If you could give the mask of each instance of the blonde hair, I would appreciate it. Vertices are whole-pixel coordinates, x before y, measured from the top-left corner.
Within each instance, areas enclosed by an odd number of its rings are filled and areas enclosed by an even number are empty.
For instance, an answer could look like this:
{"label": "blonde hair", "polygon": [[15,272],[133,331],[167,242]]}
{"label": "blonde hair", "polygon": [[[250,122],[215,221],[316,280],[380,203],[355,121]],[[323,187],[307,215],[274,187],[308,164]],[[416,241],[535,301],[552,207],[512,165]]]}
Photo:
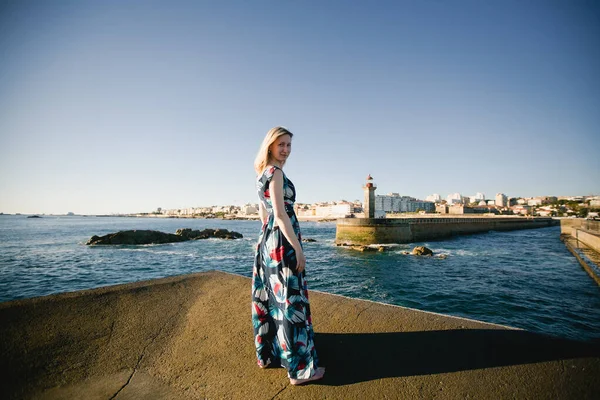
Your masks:
{"label": "blonde hair", "polygon": [[269,149],[272,144],[280,137],[284,135],[289,135],[291,139],[293,135],[290,131],[283,127],[278,126],[269,130],[266,135],[262,143],[255,159],[254,166],[257,175],[260,175],[271,160],[271,156],[269,153]]}

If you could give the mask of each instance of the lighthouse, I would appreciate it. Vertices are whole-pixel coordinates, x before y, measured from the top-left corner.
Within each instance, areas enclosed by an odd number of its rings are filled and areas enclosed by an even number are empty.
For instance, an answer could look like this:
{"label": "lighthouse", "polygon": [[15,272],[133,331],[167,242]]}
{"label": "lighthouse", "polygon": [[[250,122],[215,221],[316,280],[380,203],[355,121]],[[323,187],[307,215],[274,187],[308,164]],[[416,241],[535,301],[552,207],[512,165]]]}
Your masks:
{"label": "lighthouse", "polygon": [[364,212],[364,218],[375,218],[375,194],[376,186],[373,182],[372,183],[373,179],[370,174],[367,177],[367,181],[364,187],[363,185],[364,193],[364,202],[363,206]]}

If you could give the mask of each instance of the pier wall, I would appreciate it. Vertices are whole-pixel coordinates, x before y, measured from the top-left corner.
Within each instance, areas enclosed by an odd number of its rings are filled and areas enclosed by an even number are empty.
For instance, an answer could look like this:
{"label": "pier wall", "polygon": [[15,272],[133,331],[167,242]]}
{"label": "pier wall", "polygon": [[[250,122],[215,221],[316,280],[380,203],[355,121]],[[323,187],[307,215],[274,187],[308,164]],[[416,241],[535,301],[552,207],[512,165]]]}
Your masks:
{"label": "pier wall", "polygon": [[584,219],[580,218],[564,218],[560,220],[561,234],[567,234],[571,236],[573,229],[581,229],[594,232],[596,233],[600,233],[600,221]]}
{"label": "pier wall", "polygon": [[600,253],[600,236],[596,234],[596,235],[586,231],[582,230],[575,230],[572,235],[572,236],[597,252]]}
{"label": "pier wall", "polygon": [[[118,399],[186,400],[207,399],[328,399],[332,400],[373,398],[524,399],[594,399],[600,391],[600,354],[596,344],[572,341],[486,323],[312,291],[311,300],[320,364],[328,368],[323,381],[300,387],[291,387],[284,368],[261,369],[257,367],[249,303],[250,278],[212,271],[115,286],[0,303],[0,399],[16,399]],[[357,359],[363,367],[356,368]]]}
{"label": "pier wall", "polygon": [[441,239],[457,235],[487,232],[492,230],[501,231],[538,228],[557,225],[557,221],[547,217],[535,218],[513,217],[424,217],[418,218],[371,219],[367,218],[354,218],[338,219],[336,226],[336,244],[358,244],[363,245],[379,243],[405,243]]}
{"label": "pier wall", "polygon": [[586,245],[597,253],[600,253],[600,221],[570,218],[569,219],[560,219],[561,231],[561,235],[569,235]]}

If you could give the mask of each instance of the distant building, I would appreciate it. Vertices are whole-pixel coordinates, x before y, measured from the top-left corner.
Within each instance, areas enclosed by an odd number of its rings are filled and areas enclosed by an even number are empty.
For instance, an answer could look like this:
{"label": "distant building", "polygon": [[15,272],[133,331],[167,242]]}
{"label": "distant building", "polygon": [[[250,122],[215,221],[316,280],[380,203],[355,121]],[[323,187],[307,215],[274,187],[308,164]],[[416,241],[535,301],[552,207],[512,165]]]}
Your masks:
{"label": "distant building", "polygon": [[536,210],[536,215],[541,216],[551,216],[555,211],[552,207],[548,206],[544,206],[546,207],[541,207],[537,209]]}
{"label": "distant building", "polygon": [[245,204],[247,205],[242,206],[240,212],[241,210],[241,214],[247,215],[251,215],[258,214],[258,207],[255,205],[249,204]]}
{"label": "distant building", "polygon": [[474,196],[470,196],[469,198],[469,202],[472,203],[480,203],[480,202],[485,200],[485,196],[483,193],[477,192]]}
{"label": "distant building", "polygon": [[436,212],[435,211],[435,203],[431,202],[418,200],[413,200],[415,201],[411,201],[407,204],[408,210],[408,212],[413,212],[424,211],[430,213]]}
{"label": "distant building", "polygon": [[453,215],[472,214],[487,214],[489,213],[498,214],[498,210],[494,207],[490,206],[482,206],[470,207],[462,205],[455,205],[448,207],[448,213]]}
{"label": "distant building", "polygon": [[401,196],[397,193],[391,193],[387,195],[377,195],[375,198],[375,210],[380,210],[387,213],[418,212],[417,211],[423,210],[427,212],[435,212],[435,203],[430,201],[422,201],[409,196]]}
{"label": "distant building", "polygon": [[316,214],[316,207],[309,204],[294,203],[294,210],[297,216],[315,216]]}
{"label": "distant building", "polygon": [[506,195],[502,193],[497,193],[495,199],[495,205],[499,207],[507,207],[508,205],[508,199]]}
{"label": "distant building", "polygon": [[441,201],[441,196],[438,194],[433,194],[426,197],[426,201],[437,203],[440,203]]}
{"label": "distant building", "polygon": [[540,198],[532,198],[527,201],[527,205],[532,206],[538,206],[543,204],[543,200]]}
{"label": "distant building", "polygon": [[339,203],[337,204],[330,204],[317,206],[315,209],[315,215],[320,217],[329,218],[342,218],[355,212],[353,204],[349,203]]}
{"label": "distant building", "polygon": [[448,205],[457,204],[463,204],[464,202],[464,197],[459,193],[454,193],[448,195],[446,200]]}
{"label": "distant building", "polygon": [[516,214],[527,215],[531,213],[531,206],[525,205],[517,205],[512,207],[511,208],[511,209],[515,215]]}

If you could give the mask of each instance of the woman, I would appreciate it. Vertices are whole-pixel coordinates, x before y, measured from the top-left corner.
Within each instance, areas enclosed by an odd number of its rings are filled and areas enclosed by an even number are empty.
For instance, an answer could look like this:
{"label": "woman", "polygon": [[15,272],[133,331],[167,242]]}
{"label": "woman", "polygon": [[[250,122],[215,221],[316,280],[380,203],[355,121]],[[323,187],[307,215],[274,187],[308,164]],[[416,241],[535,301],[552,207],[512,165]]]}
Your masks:
{"label": "woman", "polygon": [[259,210],[262,227],[256,251],[253,272],[252,315],[258,364],[262,369],[271,366],[282,366],[287,369],[291,385],[298,385],[323,378],[325,368],[318,368],[318,360],[313,340],[314,336],[304,270],[306,261],[303,251],[299,226],[293,207],[295,200],[295,187],[285,175],[282,169],[291,151],[292,133],[282,127],[275,127],[269,131],[264,139],[256,158],[254,167],[257,173],[257,187],[259,199]]}

